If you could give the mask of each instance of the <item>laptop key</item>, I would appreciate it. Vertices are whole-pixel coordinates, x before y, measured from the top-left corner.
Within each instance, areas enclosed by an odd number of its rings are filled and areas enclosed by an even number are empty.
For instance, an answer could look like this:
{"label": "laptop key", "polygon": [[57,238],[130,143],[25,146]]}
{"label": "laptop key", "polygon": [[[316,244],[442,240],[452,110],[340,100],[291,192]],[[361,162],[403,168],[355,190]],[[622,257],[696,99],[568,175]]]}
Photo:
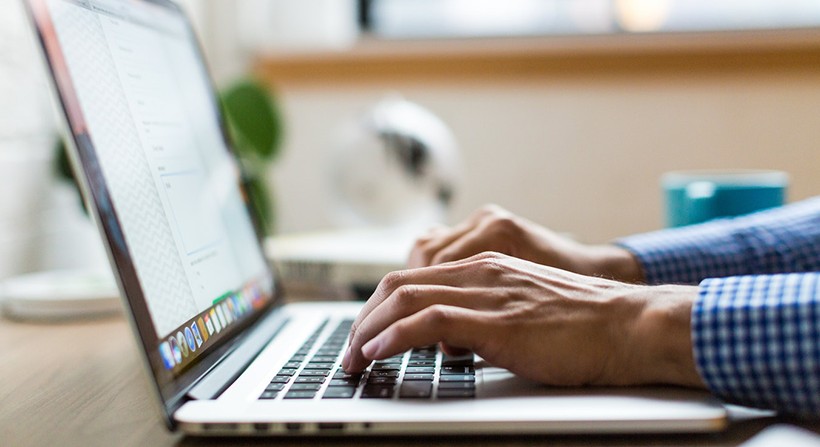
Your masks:
{"label": "laptop key", "polygon": [[275,399],[278,395],[278,391],[265,391],[260,395],[259,399],[263,399],[266,400],[271,399]]}
{"label": "laptop key", "polygon": [[442,382],[475,382],[475,376],[467,374],[454,374],[452,375],[444,375],[440,376],[439,381]]}
{"label": "laptop key", "polygon": [[367,379],[367,383],[370,384],[396,384],[398,380],[396,377],[374,377],[372,376]]}
{"label": "laptop key", "polygon": [[310,362],[305,365],[304,369],[315,370],[329,370],[333,368],[334,367],[334,363],[319,362]]}
{"label": "laptop key", "polygon": [[323,377],[329,375],[329,371],[327,370],[314,370],[306,369],[306,370],[301,371],[300,376],[321,376]]}
{"label": "laptop key", "polygon": [[301,362],[297,361],[288,361],[283,367],[283,368],[287,368],[294,369],[298,368],[301,366]]}
{"label": "laptop key", "polygon": [[285,388],[285,384],[283,383],[272,383],[268,385],[267,385],[265,389],[265,391],[280,391]]}
{"label": "laptop key", "polygon": [[332,379],[329,384],[330,387],[341,386],[352,386],[354,387],[358,385],[359,381],[358,377],[357,379]]}
{"label": "laptop key", "polygon": [[372,371],[396,371],[400,370],[401,364],[396,363],[398,364],[377,364],[372,367]]}
{"label": "laptop key", "polygon": [[444,375],[461,374],[472,374],[476,371],[473,366],[443,366],[441,370],[440,374]]}
{"label": "laptop key", "polygon": [[399,374],[398,371],[371,371],[369,375],[369,377],[398,377]]}
{"label": "laptop key", "polygon": [[475,382],[439,382],[439,390],[446,389],[460,389],[464,390],[475,389]]}
{"label": "laptop key", "polygon": [[433,374],[419,373],[405,373],[404,378],[405,381],[433,381]]}
{"label": "laptop key", "polygon": [[427,374],[432,374],[435,372],[435,368],[431,366],[427,366],[423,367],[407,367],[405,370],[406,373],[410,373],[412,374],[416,373]]}
{"label": "laptop key", "polygon": [[435,361],[433,360],[415,360],[411,359],[406,366],[411,367],[434,367],[435,365]]}
{"label": "laptop key", "polygon": [[286,383],[290,380],[290,376],[285,376],[277,375],[269,382],[272,383]]}
{"label": "laptop key", "polygon": [[279,375],[291,376],[294,375],[296,373],[296,369],[290,368],[283,368],[276,374]]}
{"label": "laptop key", "polygon": [[334,386],[328,388],[323,395],[323,399],[346,398],[352,398],[355,393],[356,388],[351,386]]}
{"label": "laptop key", "polygon": [[361,376],[361,373],[356,373],[352,374],[348,373],[341,369],[340,369],[334,374],[333,378],[336,379],[351,379],[355,378],[358,382]]}
{"label": "laptop key", "polygon": [[390,385],[367,385],[363,390],[361,396],[363,398],[392,398],[394,386]]}
{"label": "laptop key", "polygon": [[404,363],[403,362],[403,357],[393,357],[386,359],[377,361],[375,364],[377,365],[398,364]]}
{"label": "laptop key", "polygon": [[311,362],[324,362],[335,363],[337,356],[321,356],[317,355],[317,356],[312,357]]}
{"label": "laptop key", "polygon": [[325,381],[325,377],[321,376],[303,376],[301,375],[297,377],[296,376],[295,383],[313,383],[320,384],[324,382]]}
{"label": "laptop key", "polygon": [[465,389],[461,390],[457,389],[439,389],[437,396],[440,398],[471,398],[475,397],[475,389]]}
{"label": "laptop key", "polygon": [[321,387],[321,383],[294,383],[290,388],[290,390],[297,391],[317,391]]}
{"label": "laptop key", "polygon": [[311,399],[316,396],[316,391],[302,390],[297,390],[293,391],[289,391],[285,394],[284,399]]}
{"label": "laptop key", "polygon": [[412,381],[408,382],[404,382],[401,386],[399,392],[399,398],[429,398],[432,393],[432,383],[428,382]]}

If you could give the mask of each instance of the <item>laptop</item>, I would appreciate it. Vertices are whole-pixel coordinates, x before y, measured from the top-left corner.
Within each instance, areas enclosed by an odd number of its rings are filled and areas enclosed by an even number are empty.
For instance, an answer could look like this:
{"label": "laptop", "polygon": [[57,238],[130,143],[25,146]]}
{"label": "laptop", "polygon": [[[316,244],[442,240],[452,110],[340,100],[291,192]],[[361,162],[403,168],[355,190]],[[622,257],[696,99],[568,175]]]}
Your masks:
{"label": "laptop", "polygon": [[168,0],[25,0],[45,58],[70,138],[70,155],[89,209],[100,230],[162,416],[169,428],[196,435],[332,435],[586,433],[707,432],[722,430],[727,424],[726,409],[707,393],[679,388],[552,388],[523,379],[472,356],[448,357],[433,346],[419,346],[401,355],[373,363],[362,375],[348,375],[339,367],[350,327],[362,303],[334,301],[287,304],[277,275],[268,265],[241,187],[239,165],[228,140],[214,89],[189,21],[178,6]]}

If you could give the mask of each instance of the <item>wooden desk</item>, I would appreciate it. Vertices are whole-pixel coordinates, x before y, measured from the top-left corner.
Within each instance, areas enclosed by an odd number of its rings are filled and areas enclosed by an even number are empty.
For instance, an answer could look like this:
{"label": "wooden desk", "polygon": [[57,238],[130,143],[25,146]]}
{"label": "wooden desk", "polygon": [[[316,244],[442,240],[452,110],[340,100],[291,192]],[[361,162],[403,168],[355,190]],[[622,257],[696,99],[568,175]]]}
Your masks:
{"label": "wooden desk", "polygon": [[35,324],[0,320],[0,446],[95,446],[243,445],[250,444],[354,446],[359,445],[397,446],[486,445],[514,446],[533,445],[586,446],[597,445],[642,445],[665,446],[688,445],[725,446],[740,444],[771,424],[784,422],[797,424],[820,433],[820,422],[810,424],[772,418],[740,421],[733,423],[727,432],[713,435],[615,436],[568,436],[483,438],[384,438],[286,439],[282,440],[258,439],[200,439],[169,433],[160,420],[138,360],[135,344],[123,318],[59,324]]}

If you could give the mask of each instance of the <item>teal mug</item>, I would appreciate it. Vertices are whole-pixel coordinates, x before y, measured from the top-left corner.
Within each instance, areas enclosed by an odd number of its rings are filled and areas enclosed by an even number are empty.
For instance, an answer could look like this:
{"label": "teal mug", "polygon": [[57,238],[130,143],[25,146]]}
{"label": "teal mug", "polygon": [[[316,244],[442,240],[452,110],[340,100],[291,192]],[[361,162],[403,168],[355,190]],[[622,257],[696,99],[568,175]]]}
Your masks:
{"label": "teal mug", "polygon": [[678,171],[664,174],[661,181],[665,197],[665,211],[667,227],[676,227],[704,222],[717,218],[735,216],[784,205],[789,179],[785,172],[766,170],[706,170],[704,171]]}

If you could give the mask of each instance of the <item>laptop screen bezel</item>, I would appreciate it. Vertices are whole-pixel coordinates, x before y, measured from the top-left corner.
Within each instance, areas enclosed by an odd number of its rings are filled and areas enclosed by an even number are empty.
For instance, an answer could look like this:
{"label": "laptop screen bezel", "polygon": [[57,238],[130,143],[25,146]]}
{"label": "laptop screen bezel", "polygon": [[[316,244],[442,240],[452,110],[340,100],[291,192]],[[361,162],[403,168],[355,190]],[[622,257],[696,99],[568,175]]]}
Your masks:
{"label": "laptop screen bezel", "polygon": [[[229,354],[240,341],[244,332],[272,310],[282,304],[282,292],[278,276],[270,263],[266,264],[266,273],[274,279],[272,288],[264,298],[265,305],[227,330],[228,334],[177,376],[165,370],[158,348],[161,339],[157,336],[130,252],[91,138],[73,121],[69,108],[69,102],[79,103],[72,81],[66,70],[55,69],[55,51],[62,51],[48,42],[44,33],[44,26],[54,27],[47,12],[46,0],[25,0],[26,9],[38,41],[66,130],[69,156],[85,202],[102,235],[129,319],[141,348],[143,360],[162,406],[164,419],[170,429],[175,427],[172,415],[187,399],[185,394],[204,375]],[[129,0],[123,2],[149,3],[166,9],[177,16],[186,26],[191,44],[209,87],[213,108],[225,146],[235,158],[236,152],[228,137],[226,120],[220,109],[215,87],[206,63],[202,49],[189,19],[179,6],[169,0]],[[255,220],[256,238],[261,246],[263,237]],[[253,221],[249,205],[245,200],[245,209]],[[46,17],[50,23],[41,22]]]}

